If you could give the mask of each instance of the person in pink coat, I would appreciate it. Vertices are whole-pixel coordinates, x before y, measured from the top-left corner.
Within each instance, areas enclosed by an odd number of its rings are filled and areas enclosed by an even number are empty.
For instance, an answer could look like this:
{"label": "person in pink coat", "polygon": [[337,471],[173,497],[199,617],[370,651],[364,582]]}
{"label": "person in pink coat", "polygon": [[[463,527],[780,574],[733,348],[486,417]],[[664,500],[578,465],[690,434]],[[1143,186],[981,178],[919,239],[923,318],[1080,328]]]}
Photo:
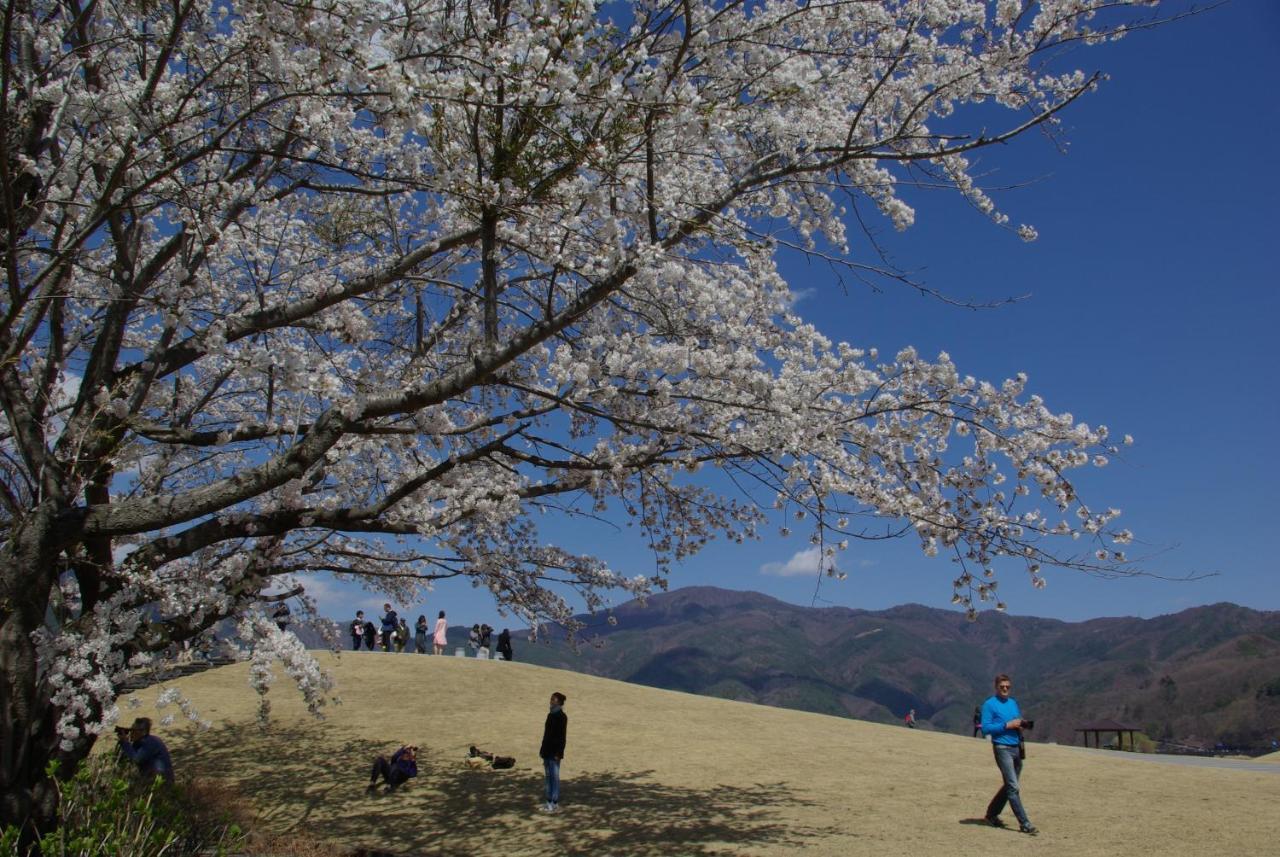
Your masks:
{"label": "person in pink coat", "polygon": [[447,621],[445,617],[445,611],[441,610],[435,625],[433,641],[434,654],[439,655],[444,654],[445,647],[447,643]]}

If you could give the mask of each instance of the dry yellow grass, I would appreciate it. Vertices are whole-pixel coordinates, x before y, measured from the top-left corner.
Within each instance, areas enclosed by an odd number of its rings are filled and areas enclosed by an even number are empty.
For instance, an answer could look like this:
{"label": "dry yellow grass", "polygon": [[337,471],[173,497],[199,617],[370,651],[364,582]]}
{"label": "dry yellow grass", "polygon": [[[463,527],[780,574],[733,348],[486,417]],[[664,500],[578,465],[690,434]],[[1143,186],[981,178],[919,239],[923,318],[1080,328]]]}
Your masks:
{"label": "dry yellow grass", "polygon": [[[709,854],[922,855],[1161,855],[1270,854],[1280,836],[1274,798],[1280,779],[1264,772],[1169,766],[1102,751],[1032,744],[1022,782],[1026,804],[1042,835],[1034,838],[980,824],[983,809],[1000,782],[986,741],[682,694],[524,664],[364,652],[319,656],[337,677],[343,702],[322,721],[311,720],[284,676],[272,696],[272,722],[264,732],[254,721],[256,696],[247,689],[247,664],[237,664],[176,682],[215,726],[204,734],[177,724],[161,730],[180,769],[232,782],[259,809],[264,829],[325,839],[343,848],[374,847],[401,854],[516,855],[705,855]],[[537,752],[548,696],[554,689],[568,694],[569,726],[561,814],[540,814],[541,766]],[[420,777],[395,795],[365,796],[370,759],[405,741],[421,744]],[[469,771],[460,763],[470,744],[518,758],[513,771]],[[138,693],[148,710],[157,688]]]}

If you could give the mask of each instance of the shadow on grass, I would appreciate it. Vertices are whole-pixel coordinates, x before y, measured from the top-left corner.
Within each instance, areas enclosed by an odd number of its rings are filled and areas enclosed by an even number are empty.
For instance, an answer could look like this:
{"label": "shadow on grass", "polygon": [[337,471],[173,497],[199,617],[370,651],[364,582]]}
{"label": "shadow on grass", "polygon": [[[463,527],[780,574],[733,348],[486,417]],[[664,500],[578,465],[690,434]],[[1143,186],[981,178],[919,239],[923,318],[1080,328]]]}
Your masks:
{"label": "shadow on grass", "polygon": [[680,855],[738,854],[763,846],[798,848],[835,832],[835,828],[810,826],[786,817],[788,809],[816,806],[785,783],[736,786],[681,787],[662,784],[659,770],[576,772],[567,764],[562,785],[561,812],[550,816],[538,812],[542,791],[541,767],[532,771],[526,762],[510,771],[476,770],[422,754],[419,777],[392,794],[366,794],[371,759],[394,749],[318,723],[300,727],[227,726],[200,735],[185,754],[193,770],[201,775],[232,778],[269,828],[326,840],[346,849],[365,848],[364,854],[425,855],[541,854]]}
{"label": "shadow on grass", "polygon": [[984,817],[973,817],[962,819],[957,823],[963,825],[978,826],[997,831],[1021,833],[1018,828],[1016,822],[1011,826],[1007,824],[999,827],[991,825]]}
{"label": "shadow on grass", "polygon": [[237,781],[239,795],[252,804],[257,816],[273,828],[305,829],[313,823],[326,824],[334,808],[352,804],[354,795],[363,796],[375,755],[389,755],[396,747],[345,734],[347,730],[335,730],[320,722],[284,727],[273,724],[264,729],[255,722],[227,725],[196,735],[174,751],[175,766],[189,766],[194,775]]}

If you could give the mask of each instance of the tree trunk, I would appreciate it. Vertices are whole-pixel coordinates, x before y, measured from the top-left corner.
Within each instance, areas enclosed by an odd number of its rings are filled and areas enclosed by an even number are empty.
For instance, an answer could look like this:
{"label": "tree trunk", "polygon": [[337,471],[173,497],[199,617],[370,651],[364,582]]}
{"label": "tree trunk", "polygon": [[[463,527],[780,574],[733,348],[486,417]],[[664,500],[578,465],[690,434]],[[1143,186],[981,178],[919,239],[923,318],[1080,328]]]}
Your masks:
{"label": "tree trunk", "polygon": [[57,791],[45,771],[52,760],[60,762],[60,775],[69,776],[92,747],[92,738],[81,740],[71,752],[60,749],[56,726],[59,715],[52,703],[47,677],[38,662],[33,633],[44,625],[51,589],[56,577],[57,542],[54,505],[46,502],[22,520],[13,523],[0,555],[0,826],[23,825],[25,839],[51,826],[56,818]]}

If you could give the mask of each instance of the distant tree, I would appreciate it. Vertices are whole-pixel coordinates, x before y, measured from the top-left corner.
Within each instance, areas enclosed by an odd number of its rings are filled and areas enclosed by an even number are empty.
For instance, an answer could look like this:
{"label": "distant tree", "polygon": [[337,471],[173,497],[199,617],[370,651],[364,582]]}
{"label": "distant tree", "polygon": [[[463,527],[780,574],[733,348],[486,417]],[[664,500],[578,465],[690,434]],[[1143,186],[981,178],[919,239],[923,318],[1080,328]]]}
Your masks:
{"label": "distant tree", "polygon": [[[316,571],[363,580],[404,604],[423,581],[466,576],[528,622],[569,620],[568,590],[597,610],[610,587],[641,594],[664,584],[668,561],[689,555],[714,536],[753,538],[771,503],[802,522],[826,557],[852,538],[914,533],[927,554],[949,553],[961,564],[954,599],[969,609],[995,596],[994,561],[1010,557],[1042,585],[1041,565],[1115,571],[1129,534],[1109,532],[1117,511],[1082,503],[1068,474],[1113,452],[1107,431],[1050,411],[1017,378],[991,385],[907,348],[890,357],[828,340],[796,315],[776,257],[793,247],[874,276],[877,265],[848,257],[848,209],[872,206],[900,230],[914,219],[899,185],[951,186],[1000,227],[1009,225],[969,174],[968,154],[1045,125],[1098,78],[1045,65],[1051,51],[1124,33],[1110,0],[884,0],[880,2],[636,2],[618,25],[586,0],[116,0],[10,0],[4,8],[0,154],[0,405],[0,494],[4,531],[0,562],[0,820],[53,817],[47,761],[77,762],[118,715],[114,697],[120,676],[227,617],[238,617],[264,678],[266,658],[279,657],[316,707],[328,685],[296,640],[267,621],[261,598]],[[535,521],[544,512],[629,514],[649,540],[656,572],[636,579],[541,540]],[[707,483],[690,475],[708,463],[724,475]]]}

